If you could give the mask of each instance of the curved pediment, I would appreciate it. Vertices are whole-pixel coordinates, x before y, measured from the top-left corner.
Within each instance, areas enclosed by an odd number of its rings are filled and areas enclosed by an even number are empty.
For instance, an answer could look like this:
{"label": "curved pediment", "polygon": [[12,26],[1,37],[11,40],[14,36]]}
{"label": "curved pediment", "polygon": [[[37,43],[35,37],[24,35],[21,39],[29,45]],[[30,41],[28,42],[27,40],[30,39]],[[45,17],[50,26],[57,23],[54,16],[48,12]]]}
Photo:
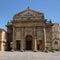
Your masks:
{"label": "curved pediment", "polygon": [[37,18],[41,19],[44,18],[44,14],[40,12],[35,11],[30,9],[27,9],[27,10],[20,12],[14,15],[13,19],[15,20],[28,19],[35,19],[33,18],[39,19]]}

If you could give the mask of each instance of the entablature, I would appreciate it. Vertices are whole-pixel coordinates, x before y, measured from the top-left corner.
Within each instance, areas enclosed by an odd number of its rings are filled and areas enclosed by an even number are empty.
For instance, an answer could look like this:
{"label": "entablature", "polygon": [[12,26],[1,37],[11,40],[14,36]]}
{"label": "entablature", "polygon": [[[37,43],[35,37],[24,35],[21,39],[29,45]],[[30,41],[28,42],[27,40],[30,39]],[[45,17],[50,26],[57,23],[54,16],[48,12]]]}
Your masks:
{"label": "entablature", "polygon": [[35,22],[24,22],[22,23],[14,23],[13,26],[20,27],[31,27],[42,26],[43,27],[45,25],[42,21],[42,23],[38,22],[39,23]]}

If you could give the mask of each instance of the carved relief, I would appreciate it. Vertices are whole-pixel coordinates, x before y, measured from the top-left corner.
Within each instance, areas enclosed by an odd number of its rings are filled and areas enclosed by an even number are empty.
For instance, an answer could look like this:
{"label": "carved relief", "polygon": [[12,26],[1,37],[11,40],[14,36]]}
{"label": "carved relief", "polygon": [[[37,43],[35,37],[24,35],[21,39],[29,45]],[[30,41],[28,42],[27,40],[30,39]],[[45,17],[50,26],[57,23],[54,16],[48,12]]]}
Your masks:
{"label": "carved relief", "polygon": [[24,32],[25,30],[25,36],[28,35],[32,35],[32,28],[25,28]]}
{"label": "carved relief", "polygon": [[44,37],[43,32],[44,31],[39,30],[41,31],[37,31],[37,40],[43,40],[43,35]]}
{"label": "carved relief", "polygon": [[16,40],[20,40],[21,36],[20,38],[20,32],[16,32]]}
{"label": "carved relief", "polygon": [[15,34],[16,36],[15,35],[16,40],[21,40],[21,29],[20,28],[16,28]]}

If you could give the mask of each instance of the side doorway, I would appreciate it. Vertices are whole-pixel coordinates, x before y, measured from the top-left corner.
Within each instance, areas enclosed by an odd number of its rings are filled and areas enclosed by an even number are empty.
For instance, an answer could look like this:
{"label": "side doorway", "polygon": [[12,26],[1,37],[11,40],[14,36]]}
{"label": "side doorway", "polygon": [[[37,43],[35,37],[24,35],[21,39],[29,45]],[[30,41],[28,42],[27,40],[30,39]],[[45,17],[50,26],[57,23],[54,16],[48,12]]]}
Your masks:
{"label": "side doorway", "polygon": [[21,42],[20,40],[16,40],[16,50],[20,50]]}

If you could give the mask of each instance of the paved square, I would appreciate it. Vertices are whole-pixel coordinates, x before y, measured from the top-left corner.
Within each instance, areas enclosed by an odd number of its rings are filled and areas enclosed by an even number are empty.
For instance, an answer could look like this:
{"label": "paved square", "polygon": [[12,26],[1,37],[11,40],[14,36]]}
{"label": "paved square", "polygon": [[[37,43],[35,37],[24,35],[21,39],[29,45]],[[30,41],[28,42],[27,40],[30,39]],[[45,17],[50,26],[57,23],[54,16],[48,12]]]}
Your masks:
{"label": "paved square", "polygon": [[41,52],[35,52],[29,51],[21,52],[15,51],[13,52],[0,52],[0,60],[60,60],[60,52],[54,52],[56,53],[48,52],[49,53]]}

